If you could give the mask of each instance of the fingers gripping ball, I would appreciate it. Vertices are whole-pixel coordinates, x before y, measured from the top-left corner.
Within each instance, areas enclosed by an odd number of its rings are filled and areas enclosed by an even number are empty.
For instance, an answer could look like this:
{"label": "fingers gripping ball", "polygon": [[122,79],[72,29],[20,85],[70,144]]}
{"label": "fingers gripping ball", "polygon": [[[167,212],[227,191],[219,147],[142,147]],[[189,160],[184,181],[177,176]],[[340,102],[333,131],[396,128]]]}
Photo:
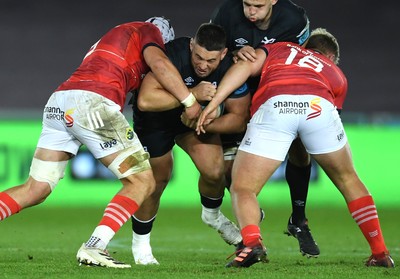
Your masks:
{"label": "fingers gripping ball", "polygon": [[[206,112],[208,113],[204,114],[204,118],[202,120],[198,120],[198,123],[195,125],[198,126],[199,125],[199,121],[201,121],[201,126],[204,128],[200,128],[204,134],[205,132],[204,127],[208,125],[216,119],[223,115],[224,111],[224,105],[222,102],[217,108],[210,112]],[[205,107],[207,106],[203,106],[203,110]],[[197,131],[197,128],[196,129]]]}
{"label": "fingers gripping ball", "polygon": [[216,113],[216,118],[221,117],[219,116],[223,115],[224,111],[224,103],[221,103],[218,107]]}
{"label": "fingers gripping ball", "polygon": [[[225,106],[224,103],[221,103],[213,113],[211,114],[210,115],[211,118],[215,119],[221,116],[222,114],[223,116]],[[204,110],[206,106],[207,105],[202,105],[202,109]]]}
{"label": "fingers gripping ball", "polygon": [[140,150],[135,151],[133,147],[122,151],[114,160],[108,167],[117,177],[119,179],[124,178],[132,174],[138,173],[151,168],[150,166],[149,157],[150,159],[149,153],[144,151],[142,147]]}

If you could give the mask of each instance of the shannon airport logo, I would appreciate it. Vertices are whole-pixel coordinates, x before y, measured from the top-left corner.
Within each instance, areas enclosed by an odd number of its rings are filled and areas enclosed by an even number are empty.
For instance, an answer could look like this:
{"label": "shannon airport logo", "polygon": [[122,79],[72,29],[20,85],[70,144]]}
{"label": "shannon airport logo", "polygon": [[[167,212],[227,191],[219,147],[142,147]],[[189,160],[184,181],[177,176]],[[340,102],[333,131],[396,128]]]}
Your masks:
{"label": "shannon airport logo", "polygon": [[284,101],[278,101],[273,104],[275,108],[279,109],[279,114],[289,114],[306,115],[307,113],[307,109],[311,109],[314,111],[307,115],[307,120],[317,117],[321,115],[322,109],[320,105],[319,104],[321,100],[319,99],[321,98],[314,98],[310,102],[306,102]]}

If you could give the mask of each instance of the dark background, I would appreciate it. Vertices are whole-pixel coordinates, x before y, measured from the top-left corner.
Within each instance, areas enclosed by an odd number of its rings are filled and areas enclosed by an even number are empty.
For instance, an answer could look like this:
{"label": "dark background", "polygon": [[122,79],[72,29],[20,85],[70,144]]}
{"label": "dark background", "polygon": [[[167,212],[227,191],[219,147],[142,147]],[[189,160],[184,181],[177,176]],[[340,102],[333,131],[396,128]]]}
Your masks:
{"label": "dark background", "polygon": [[[211,13],[221,1],[201,0],[172,1],[162,0],[143,1],[111,0],[39,0],[30,1],[0,0],[0,87],[1,93],[0,112],[10,111],[16,113],[32,110],[41,110],[52,91],[74,71],[91,45],[97,41],[106,31],[118,24],[130,21],[145,20],[152,16],[165,16],[170,19],[177,36],[192,36],[200,24],[208,21]],[[382,2],[354,0],[327,1],[319,0],[299,0],[294,1],[306,9],[311,21],[311,28],[325,27],[338,38],[341,48],[341,59],[340,66],[347,76],[349,83],[349,92],[343,111],[351,113],[362,113],[368,116],[376,114],[398,114],[400,101],[400,72],[397,67],[400,62],[400,52],[398,48],[400,40],[400,5],[398,1],[392,0]]]}

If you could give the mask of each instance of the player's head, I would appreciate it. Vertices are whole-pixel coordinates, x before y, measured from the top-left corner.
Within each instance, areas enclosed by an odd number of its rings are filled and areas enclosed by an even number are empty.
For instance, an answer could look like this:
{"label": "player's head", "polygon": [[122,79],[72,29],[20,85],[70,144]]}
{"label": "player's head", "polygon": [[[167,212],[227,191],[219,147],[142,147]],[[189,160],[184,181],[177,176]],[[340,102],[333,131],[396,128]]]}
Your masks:
{"label": "player's head", "polygon": [[268,22],[269,22],[272,15],[272,7],[279,1],[277,0],[243,0],[243,12],[246,18],[257,26],[263,29],[268,27],[267,26]]}
{"label": "player's head", "polygon": [[308,49],[312,49],[317,51],[331,59],[335,64],[339,63],[340,54],[339,49],[339,45],[336,38],[329,32],[323,28],[317,28],[312,31],[308,40],[305,46]]}
{"label": "player's head", "polygon": [[226,43],[226,33],[222,27],[213,23],[203,23],[198,29],[195,36],[191,41],[190,45],[191,53],[191,61],[194,69],[196,73],[199,77],[206,77],[214,71],[219,65],[221,61],[225,56],[227,52]]}
{"label": "player's head", "polygon": [[146,22],[149,22],[157,26],[160,31],[161,32],[164,43],[166,43],[174,39],[175,37],[174,29],[173,28],[170,23],[168,19],[166,19],[163,17],[152,17],[148,19],[147,18]]}

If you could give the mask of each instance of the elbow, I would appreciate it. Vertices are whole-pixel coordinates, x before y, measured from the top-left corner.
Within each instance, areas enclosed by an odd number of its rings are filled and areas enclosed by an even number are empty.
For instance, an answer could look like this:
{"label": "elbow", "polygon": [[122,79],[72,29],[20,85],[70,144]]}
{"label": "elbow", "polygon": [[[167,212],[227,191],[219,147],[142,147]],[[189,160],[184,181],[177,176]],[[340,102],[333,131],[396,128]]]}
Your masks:
{"label": "elbow", "polygon": [[137,106],[140,111],[150,111],[152,110],[151,103],[152,102],[149,102],[144,98],[139,97],[137,101]]}

